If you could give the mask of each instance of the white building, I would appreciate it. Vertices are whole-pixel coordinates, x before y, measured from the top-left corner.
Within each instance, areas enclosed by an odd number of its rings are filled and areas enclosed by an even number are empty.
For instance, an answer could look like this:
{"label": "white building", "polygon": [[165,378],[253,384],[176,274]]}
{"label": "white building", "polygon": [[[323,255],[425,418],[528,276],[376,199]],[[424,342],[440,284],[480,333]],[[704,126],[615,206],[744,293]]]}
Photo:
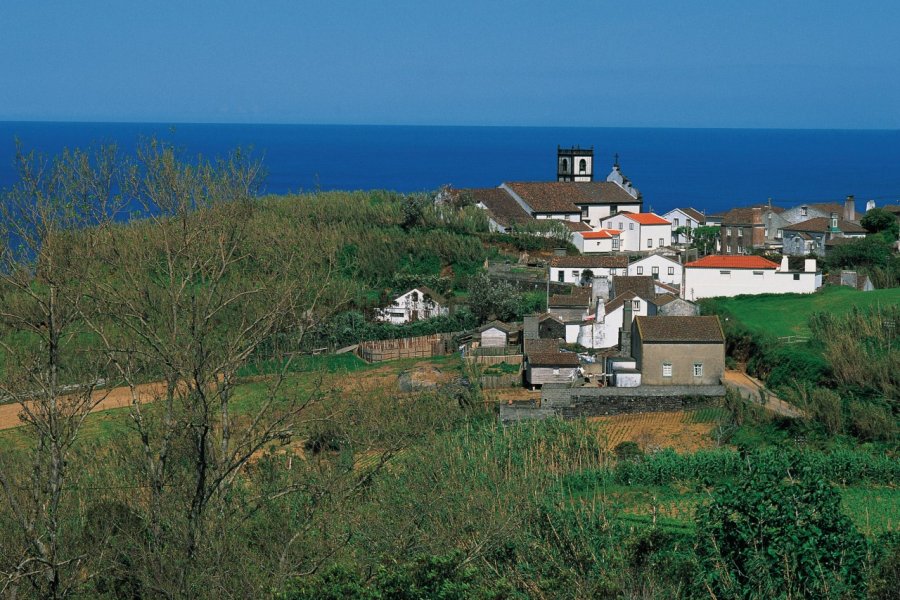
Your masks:
{"label": "white building", "polygon": [[683,268],[682,264],[672,258],[661,255],[650,255],[628,265],[628,275],[633,276],[649,275],[655,280],[662,283],[675,286],[680,286],[682,282],[683,272]]}
{"label": "white building", "polygon": [[[657,308],[652,299],[629,292],[620,295],[607,303],[598,298],[596,310],[581,324],[579,335],[577,340],[579,344],[588,348],[611,348],[617,346],[620,341],[619,336],[626,314],[630,314],[631,321],[637,316],[657,315]],[[631,322],[627,325],[630,331]]]}
{"label": "white building", "polygon": [[649,251],[671,245],[672,233],[672,226],[669,221],[653,213],[633,213],[621,212],[601,219],[600,224],[602,229],[614,229],[620,231],[621,244],[619,249],[630,252]]}
{"label": "white building", "polygon": [[690,242],[690,236],[684,233],[678,234],[673,233],[677,229],[684,228],[693,230],[700,226],[706,225],[706,216],[699,211],[689,208],[675,208],[662,215],[663,218],[671,222],[673,231],[672,240],[672,244],[686,244]]}
{"label": "white building", "polygon": [[691,300],[720,296],[735,296],[743,294],[784,293],[812,293],[822,286],[822,274],[816,270],[816,259],[806,259],[803,271],[790,271],[788,267],[788,258],[784,256],[780,265],[759,256],[749,255],[711,255],[684,265],[684,281],[681,292],[684,299]]}
{"label": "white building", "polygon": [[594,255],[583,255],[579,256],[558,256],[551,259],[549,266],[550,281],[560,283],[580,284],[585,271],[589,270],[594,278],[609,277],[616,275],[626,275],[628,267],[628,258],[623,255],[610,256]]}
{"label": "white building", "polygon": [[391,305],[376,311],[376,319],[396,324],[401,324],[449,314],[444,297],[424,286],[418,286],[395,298]]}
{"label": "white building", "polygon": [[594,231],[578,232],[573,233],[572,241],[578,250],[584,254],[595,253],[603,253],[618,252],[621,246],[620,231],[607,229],[603,229]]}

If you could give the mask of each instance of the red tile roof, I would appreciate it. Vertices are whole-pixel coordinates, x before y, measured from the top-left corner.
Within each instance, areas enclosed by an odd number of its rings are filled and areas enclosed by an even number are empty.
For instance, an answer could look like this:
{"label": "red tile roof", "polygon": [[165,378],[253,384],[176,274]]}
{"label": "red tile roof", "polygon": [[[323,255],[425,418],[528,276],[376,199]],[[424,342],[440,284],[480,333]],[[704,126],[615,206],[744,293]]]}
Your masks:
{"label": "red tile roof", "polygon": [[726,255],[710,255],[696,261],[691,262],[684,265],[685,267],[702,268],[756,269],[774,269],[779,267],[779,265],[762,257],[753,255],[742,256]]}
{"label": "red tile roof", "polygon": [[581,234],[584,239],[611,239],[620,235],[622,231],[613,229],[601,229],[601,230],[585,232]]}
{"label": "red tile roof", "polygon": [[624,216],[643,225],[671,225],[671,222],[653,213],[633,213],[631,214],[624,214]]}

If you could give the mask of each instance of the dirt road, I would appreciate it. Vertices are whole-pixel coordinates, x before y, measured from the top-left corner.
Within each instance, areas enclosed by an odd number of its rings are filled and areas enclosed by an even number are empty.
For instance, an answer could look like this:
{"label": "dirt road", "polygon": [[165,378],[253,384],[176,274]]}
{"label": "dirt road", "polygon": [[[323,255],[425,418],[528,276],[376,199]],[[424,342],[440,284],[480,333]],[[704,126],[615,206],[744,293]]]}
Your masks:
{"label": "dirt road", "polygon": [[779,398],[766,389],[763,383],[741,371],[733,370],[726,370],[723,379],[724,385],[737,389],[745,399],[759,403],[761,390],[765,399],[765,407],[775,413],[792,418],[802,417],[804,413],[799,409]]}
{"label": "dirt road", "polygon": [[[94,391],[92,398],[97,402],[92,412],[102,411],[110,409],[128,407],[131,403],[131,392],[128,386]],[[13,428],[23,425],[19,415],[22,411],[22,406],[18,403],[0,405],[0,430]],[[138,386],[139,399],[142,403],[151,401],[165,390],[164,385],[159,383],[152,383]]]}

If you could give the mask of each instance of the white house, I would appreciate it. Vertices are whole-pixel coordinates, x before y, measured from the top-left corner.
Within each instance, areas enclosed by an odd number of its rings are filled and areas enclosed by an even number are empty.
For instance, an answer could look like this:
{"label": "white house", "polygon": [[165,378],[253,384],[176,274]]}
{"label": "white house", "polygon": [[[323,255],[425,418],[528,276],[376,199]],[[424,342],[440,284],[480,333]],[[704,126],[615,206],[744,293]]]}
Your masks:
{"label": "white house", "polygon": [[582,255],[578,256],[558,256],[551,259],[549,266],[550,282],[580,284],[584,271],[590,270],[594,278],[607,277],[626,274],[628,267],[628,258],[623,255],[606,256],[598,255]]}
{"label": "white house", "polygon": [[674,233],[675,230],[683,227],[692,230],[706,224],[706,216],[701,212],[689,207],[687,208],[675,208],[662,215],[663,218],[671,222],[673,231],[672,240],[673,244],[685,244],[690,242],[690,236],[683,233],[679,234]]}
{"label": "white house", "polygon": [[628,265],[628,275],[633,276],[650,275],[655,281],[670,285],[680,286],[682,282],[683,270],[682,264],[672,258],[661,255],[650,255]]}
{"label": "white house", "polygon": [[711,255],[684,265],[684,281],[681,291],[682,297],[688,300],[720,296],[734,296],[744,294],[785,293],[814,293],[822,284],[822,272],[817,272],[815,259],[806,259],[803,271],[789,271],[787,256],[783,257],[781,265],[756,255]]}
{"label": "white house", "polygon": [[602,230],[579,232],[573,233],[573,243],[579,251],[584,254],[593,253],[603,253],[618,252],[621,244],[620,231],[609,229],[600,229]]}
{"label": "white house", "polygon": [[614,229],[620,231],[620,250],[629,252],[648,251],[671,245],[672,235],[672,226],[669,221],[653,213],[633,213],[621,212],[602,219],[600,223],[602,229]]}
{"label": "white house", "polygon": [[401,324],[449,314],[446,300],[439,294],[424,286],[419,286],[408,291],[395,298],[391,305],[376,311],[376,319],[396,324]]}
{"label": "white house", "polygon": [[[608,302],[598,299],[596,308],[592,315],[588,316],[581,325],[577,343],[589,348],[609,348],[617,346],[620,342],[619,334],[627,313],[632,321],[637,316],[657,315],[657,308],[652,298],[646,298],[628,291]],[[630,321],[628,325],[630,331]]]}

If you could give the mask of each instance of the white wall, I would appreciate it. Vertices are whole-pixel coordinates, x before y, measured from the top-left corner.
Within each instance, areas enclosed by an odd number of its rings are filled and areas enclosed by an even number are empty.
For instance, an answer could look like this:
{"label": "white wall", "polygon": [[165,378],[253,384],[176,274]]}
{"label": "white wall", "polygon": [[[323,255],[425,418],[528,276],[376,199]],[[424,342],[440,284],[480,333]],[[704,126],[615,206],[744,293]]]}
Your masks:
{"label": "white wall", "polygon": [[[691,229],[695,229],[701,225],[692,217],[678,209],[674,209],[661,216],[672,223],[671,227],[673,231],[680,227],[690,227]],[[686,234],[679,234],[676,240],[673,236],[673,241],[679,244],[689,243]],[[675,222],[676,218],[678,221],[677,225]]]}
{"label": "white wall", "polygon": [[[660,255],[650,255],[638,261],[631,263],[628,268],[628,275],[633,276],[641,275],[648,276],[652,276],[654,267],[658,268],[659,274],[656,280],[670,285],[682,285],[683,266],[679,263],[673,261]],[[643,272],[638,272],[640,267]],[[669,273],[670,268],[674,273]]]}
{"label": "white wall", "polygon": [[[396,298],[392,305],[378,310],[376,320],[389,322],[395,324],[403,324],[411,321],[413,312],[418,311],[418,320],[449,314],[449,309],[439,304],[432,299],[426,303],[423,299],[424,295],[420,290],[414,289]],[[413,300],[414,291],[417,295],[418,300]]]}
{"label": "white wall", "polygon": [[[663,247],[671,246],[672,227],[668,224],[663,225],[640,225],[640,246],[639,250],[647,251]],[[648,246],[648,240],[652,243]],[[662,244],[659,243],[662,239]]]}
{"label": "white wall", "polygon": [[585,239],[580,232],[575,232],[573,236],[573,243],[581,253],[600,253],[618,251],[613,249],[613,238],[591,239]]}
{"label": "white wall", "polygon": [[[568,268],[550,267],[550,273],[551,281],[556,283],[560,282],[564,283],[580,284],[580,277],[585,268]],[[604,276],[609,277],[613,275],[624,275],[625,268],[612,269],[595,267],[588,267],[592,272],[595,278]],[[560,271],[565,277],[560,281],[559,276]],[[579,273],[577,279],[574,274],[575,270]]]}
{"label": "white wall", "polygon": [[[623,326],[624,312],[624,306],[620,306],[610,312],[602,314],[601,320],[582,324],[580,333],[578,337],[578,343],[588,348],[609,348],[617,346],[619,342],[619,330]],[[646,299],[638,298],[640,302],[640,308],[632,311],[632,319],[637,316],[648,316],[649,303]]]}
{"label": "white wall", "polygon": [[814,293],[821,285],[821,274],[814,272],[784,272],[773,269],[754,270],[750,269],[684,267],[684,284],[681,295],[688,300],[719,296],[729,297],[744,294],[785,293]]}

